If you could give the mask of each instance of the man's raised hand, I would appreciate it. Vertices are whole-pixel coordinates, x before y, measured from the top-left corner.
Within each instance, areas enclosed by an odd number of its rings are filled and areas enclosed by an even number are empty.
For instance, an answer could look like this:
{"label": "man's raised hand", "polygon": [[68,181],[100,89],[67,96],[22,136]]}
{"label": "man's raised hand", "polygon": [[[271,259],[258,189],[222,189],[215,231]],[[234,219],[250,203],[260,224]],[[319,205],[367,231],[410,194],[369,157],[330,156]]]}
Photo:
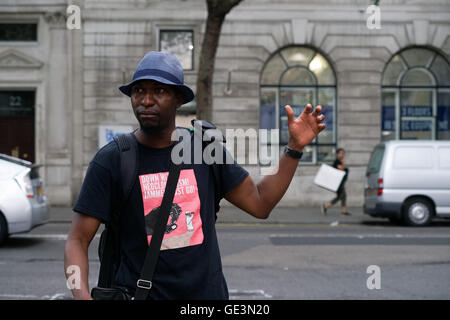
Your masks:
{"label": "man's raised hand", "polygon": [[326,127],[325,123],[321,123],[324,119],[324,115],[318,115],[322,110],[322,106],[318,106],[312,111],[313,108],[311,104],[307,104],[302,112],[298,118],[294,119],[294,113],[290,105],[284,106],[287,113],[288,128],[290,137],[288,145],[292,149],[300,151],[307,145]]}

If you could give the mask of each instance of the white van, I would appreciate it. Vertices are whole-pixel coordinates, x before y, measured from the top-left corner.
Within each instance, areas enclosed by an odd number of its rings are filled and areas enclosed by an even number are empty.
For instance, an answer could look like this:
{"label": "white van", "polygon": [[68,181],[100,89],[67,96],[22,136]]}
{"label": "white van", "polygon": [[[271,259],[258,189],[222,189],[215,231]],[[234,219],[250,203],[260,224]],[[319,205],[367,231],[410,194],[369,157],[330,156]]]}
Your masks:
{"label": "white van", "polygon": [[404,140],[397,140],[382,143],[377,145],[372,152],[366,173],[364,196],[364,212],[375,217],[387,217],[393,222],[404,221],[407,225],[420,226],[429,224],[433,217],[450,217],[450,141]]}

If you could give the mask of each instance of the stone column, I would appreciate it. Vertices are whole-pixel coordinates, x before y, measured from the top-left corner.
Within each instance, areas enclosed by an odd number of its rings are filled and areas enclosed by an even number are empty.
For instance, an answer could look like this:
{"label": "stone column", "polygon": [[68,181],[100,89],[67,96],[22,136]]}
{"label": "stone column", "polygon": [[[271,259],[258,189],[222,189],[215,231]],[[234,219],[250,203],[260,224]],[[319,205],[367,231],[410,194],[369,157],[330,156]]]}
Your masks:
{"label": "stone column", "polygon": [[71,150],[70,146],[71,124],[71,95],[72,81],[69,71],[69,67],[72,53],[69,51],[68,40],[68,30],[66,29],[65,8],[63,10],[44,14],[44,20],[48,23],[49,37],[49,52],[47,60],[48,64],[46,78],[46,94],[47,98],[46,119],[47,126],[45,135],[46,137],[46,174],[47,194],[50,200],[53,205],[69,205],[71,202],[71,183],[70,179],[71,163]]}

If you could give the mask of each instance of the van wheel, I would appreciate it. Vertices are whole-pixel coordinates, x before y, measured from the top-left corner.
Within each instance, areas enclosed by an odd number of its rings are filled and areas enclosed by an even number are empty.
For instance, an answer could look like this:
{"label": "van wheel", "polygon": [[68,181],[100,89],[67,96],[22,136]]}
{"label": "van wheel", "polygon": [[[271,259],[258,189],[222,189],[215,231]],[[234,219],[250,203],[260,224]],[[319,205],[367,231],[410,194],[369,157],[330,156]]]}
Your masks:
{"label": "van wheel", "polygon": [[1,245],[6,241],[8,237],[8,233],[7,224],[5,219],[2,213],[0,211],[0,245]]}
{"label": "van wheel", "polygon": [[421,198],[413,198],[406,201],[404,205],[403,216],[404,221],[407,225],[412,226],[424,226],[430,224],[432,219],[434,210],[432,205],[428,200]]}

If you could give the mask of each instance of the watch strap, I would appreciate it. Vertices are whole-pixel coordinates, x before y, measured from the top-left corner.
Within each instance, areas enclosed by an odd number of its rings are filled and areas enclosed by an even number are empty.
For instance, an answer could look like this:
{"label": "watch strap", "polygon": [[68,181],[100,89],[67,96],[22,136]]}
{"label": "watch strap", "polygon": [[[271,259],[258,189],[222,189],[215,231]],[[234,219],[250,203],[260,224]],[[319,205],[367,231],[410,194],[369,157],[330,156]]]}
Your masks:
{"label": "watch strap", "polygon": [[296,150],[292,149],[287,146],[285,146],[284,152],[291,157],[297,159],[301,159],[303,152],[300,152]]}

